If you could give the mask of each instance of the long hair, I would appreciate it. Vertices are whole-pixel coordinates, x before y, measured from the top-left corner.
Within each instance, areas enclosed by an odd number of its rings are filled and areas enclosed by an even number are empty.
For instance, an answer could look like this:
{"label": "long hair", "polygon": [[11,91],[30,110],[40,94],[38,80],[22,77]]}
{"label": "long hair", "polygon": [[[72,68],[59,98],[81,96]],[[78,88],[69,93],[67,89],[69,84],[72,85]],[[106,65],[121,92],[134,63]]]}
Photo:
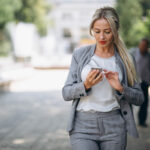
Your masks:
{"label": "long hair", "polygon": [[92,29],[95,22],[96,21],[102,18],[106,19],[109,23],[111,28],[111,30],[113,34],[113,41],[117,48],[118,52],[124,63],[127,71],[128,83],[131,86],[135,83],[133,82],[138,80],[135,68],[132,57],[131,56],[128,52],[128,51],[124,43],[119,34],[119,17],[115,9],[111,7],[104,7],[96,10],[92,18],[91,25],[90,23],[90,27],[89,31],[91,36],[92,34]]}

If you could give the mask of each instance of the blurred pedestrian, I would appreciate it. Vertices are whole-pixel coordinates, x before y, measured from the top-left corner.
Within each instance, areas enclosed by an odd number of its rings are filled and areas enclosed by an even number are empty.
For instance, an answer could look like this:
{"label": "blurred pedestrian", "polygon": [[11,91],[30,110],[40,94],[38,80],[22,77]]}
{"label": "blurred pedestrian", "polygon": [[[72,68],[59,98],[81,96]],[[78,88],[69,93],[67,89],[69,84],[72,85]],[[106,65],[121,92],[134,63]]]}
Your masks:
{"label": "blurred pedestrian", "polygon": [[131,53],[135,60],[137,69],[137,72],[142,82],[141,83],[141,87],[143,91],[144,95],[144,102],[140,107],[138,113],[138,121],[139,125],[143,127],[147,127],[148,126],[146,122],[147,117],[148,113],[147,114],[148,110],[148,88],[150,84],[150,54],[148,50],[148,46],[149,44],[148,39],[144,38],[140,41],[140,42],[138,46],[138,48],[135,48],[131,50]]}
{"label": "blurred pedestrian", "polygon": [[141,105],[144,99],[143,94],[137,79],[136,73],[133,62],[124,45],[119,35],[119,18],[114,8],[110,7],[105,7],[103,8],[97,9],[93,16],[90,26],[90,34],[95,37],[96,43],[94,44],[80,47],[73,52],[72,60],[68,76],[64,86],[62,90],[62,93],[64,100],[69,101],[73,100],[69,123],[68,124],[68,130],[70,138],[71,145],[73,150],[125,150],[127,141],[127,132],[134,137],[138,137],[138,135],[134,119],[131,105]]}

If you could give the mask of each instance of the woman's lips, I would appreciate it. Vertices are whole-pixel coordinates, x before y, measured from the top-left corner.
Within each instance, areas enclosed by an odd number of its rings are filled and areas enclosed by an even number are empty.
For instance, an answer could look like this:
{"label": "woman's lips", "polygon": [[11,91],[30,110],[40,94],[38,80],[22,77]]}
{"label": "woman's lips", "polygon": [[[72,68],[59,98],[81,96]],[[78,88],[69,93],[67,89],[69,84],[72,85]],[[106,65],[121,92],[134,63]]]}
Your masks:
{"label": "woman's lips", "polygon": [[106,41],[99,41],[99,43],[103,45],[106,44]]}

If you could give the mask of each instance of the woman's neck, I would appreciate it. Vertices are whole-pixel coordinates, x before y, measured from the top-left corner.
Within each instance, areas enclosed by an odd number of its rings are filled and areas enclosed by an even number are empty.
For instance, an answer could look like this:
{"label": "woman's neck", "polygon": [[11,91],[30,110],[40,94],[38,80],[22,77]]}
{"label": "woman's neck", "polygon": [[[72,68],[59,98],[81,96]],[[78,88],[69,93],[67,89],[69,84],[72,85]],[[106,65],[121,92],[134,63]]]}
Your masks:
{"label": "woman's neck", "polygon": [[114,47],[112,43],[111,45],[104,47],[102,47],[97,44],[96,47],[95,54],[102,57],[110,57],[114,55]]}

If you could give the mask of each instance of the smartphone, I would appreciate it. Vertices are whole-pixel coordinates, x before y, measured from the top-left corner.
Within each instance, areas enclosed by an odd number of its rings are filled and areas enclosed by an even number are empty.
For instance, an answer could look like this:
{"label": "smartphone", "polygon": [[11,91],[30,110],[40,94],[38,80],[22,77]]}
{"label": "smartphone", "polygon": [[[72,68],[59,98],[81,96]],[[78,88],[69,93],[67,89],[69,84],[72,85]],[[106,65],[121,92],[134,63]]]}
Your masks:
{"label": "smartphone", "polygon": [[92,67],[91,70],[98,69],[99,71],[97,74],[95,78],[103,71],[103,69],[99,67]]}
{"label": "smartphone", "polygon": [[98,67],[92,67],[91,70],[98,69],[99,71],[100,74],[103,70],[102,68]]}

